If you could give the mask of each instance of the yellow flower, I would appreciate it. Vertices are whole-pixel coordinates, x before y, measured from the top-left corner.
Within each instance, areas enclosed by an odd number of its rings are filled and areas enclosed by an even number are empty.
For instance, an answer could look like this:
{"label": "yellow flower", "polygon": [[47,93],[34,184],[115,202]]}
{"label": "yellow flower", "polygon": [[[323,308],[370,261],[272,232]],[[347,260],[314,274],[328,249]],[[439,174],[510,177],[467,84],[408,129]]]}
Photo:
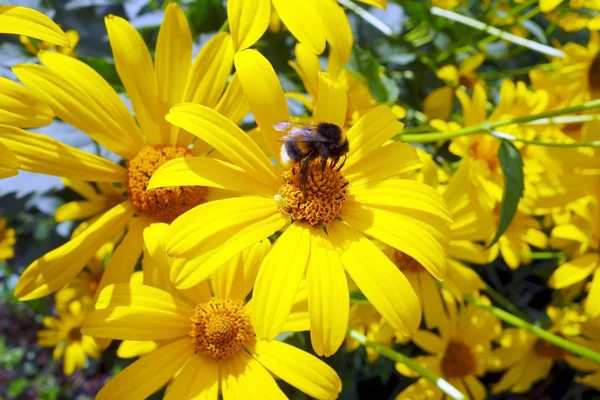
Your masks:
{"label": "yellow flower", "polygon": [[75,370],[82,369],[86,366],[87,361],[87,357],[96,358],[100,357],[101,351],[92,337],[81,334],[81,328],[86,314],[93,310],[92,303],[92,299],[89,297],[71,302],[67,308],[57,308],[58,318],[50,317],[44,317],[43,322],[48,329],[38,331],[38,345],[45,347],[54,347],[53,355],[54,359],[58,360],[64,356],[63,367],[63,371],[65,375],[71,375]]}
{"label": "yellow flower", "polygon": [[[461,315],[457,316],[453,301],[449,303],[449,313],[439,328],[439,335],[423,330],[419,330],[412,339],[415,344],[430,354],[413,358],[418,362],[448,382],[463,394],[470,393],[470,398],[477,400],[482,400],[486,398],[486,387],[478,380],[487,372],[489,359],[492,349],[492,341],[501,333],[501,326],[498,320],[488,312],[470,304],[463,308]],[[397,396],[395,400],[410,400],[418,398],[440,398],[443,394],[439,388],[424,378],[420,378]],[[398,363],[395,368],[402,374],[409,377],[418,377],[418,375],[403,364]]]}
{"label": "yellow flower", "polygon": [[460,0],[432,0],[431,3],[434,6],[446,9],[452,9],[457,7],[464,1]]}
{"label": "yellow flower", "polygon": [[[171,278],[179,288],[190,287],[205,279],[225,261],[252,243],[286,227],[261,267],[254,292],[253,323],[259,338],[273,339],[280,330],[290,309],[300,281],[307,276],[312,344],[318,354],[332,355],[343,342],[348,319],[348,289],[345,270],[385,319],[397,330],[407,335],[416,330],[420,319],[420,309],[417,297],[404,276],[365,235],[369,235],[413,257],[439,280],[445,276],[445,249],[450,233],[450,217],[441,195],[420,182],[392,178],[421,165],[415,151],[409,144],[397,142],[382,146],[403,128],[387,106],[379,106],[370,111],[346,132],[350,148],[344,166],[321,168],[321,160],[313,160],[308,167],[310,190],[305,199],[299,186],[298,163],[285,172],[279,163],[275,165],[249,137],[228,119],[206,107],[184,104],[173,108],[167,118],[173,124],[191,132],[220,151],[228,161],[223,161],[220,166],[207,170],[202,159],[179,159],[165,164],[151,180],[149,188],[171,185],[201,185],[227,188],[247,195],[239,198],[220,200],[196,207],[173,222],[162,242],[167,252],[174,260]],[[274,123],[290,120],[283,92],[273,69],[266,59],[253,49],[236,54],[235,63],[242,87],[263,135],[270,156],[274,159],[281,151],[280,134],[273,127]],[[325,73],[320,73],[319,96],[312,119],[342,125],[345,119],[347,102],[345,90]]]}
{"label": "yellow flower", "polygon": [[7,228],[6,219],[4,218],[0,218],[0,262],[13,258],[14,254],[14,251],[13,247],[16,242],[15,233],[15,229]]}
{"label": "yellow flower", "polygon": [[56,51],[62,54],[68,55],[74,57],[78,56],[75,49],[80,39],[79,33],[75,30],[67,30],[65,34],[69,42],[69,46],[64,47],[48,41],[36,41],[27,36],[23,35],[20,36],[20,41],[27,51],[36,56],[40,51],[45,50]]}
{"label": "yellow flower", "polygon": [[[170,286],[167,290],[131,283],[120,283],[106,287],[99,296],[95,311],[87,317],[82,332],[95,337],[142,341],[161,341],[160,347],[146,354],[109,381],[97,395],[97,399],[134,398],[145,398],[169,382],[165,399],[217,398],[220,391],[224,398],[246,398],[255,394],[261,398],[284,397],[271,373],[317,399],[334,399],[341,390],[341,382],[334,370],[312,355],[280,341],[267,342],[256,337],[251,317],[257,302],[256,297],[246,304],[245,299],[252,287],[258,266],[266,253],[265,244],[259,243],[254,246],[254,251],[229,262],[212,275],[210,283],[203,282],[185,290],[177,290],[164,278],[161,284]],[[297,296],[295,303],[298,307],[283,324],[283,330],[290,332],[308,329],[306,291],[303,296]],[[157,272],[169,275],[167,259],[154,235],[145,242]],[[164,224],[155,230],[167,230]]]}
{"label": "yellow flower", "polygon": [[586,29],[596,31],[600,29],[600,16],[594,14],[590,15],[589,10],[600,11],[600,1],[596,0],[570,0],[567,8],[555,9],[563,0],[541,0],[539,5],[541,11],[545,13],[548,20],[554,22],[565,31],[570,32]]}
{"label": "yellow flower", "polygon": [[[57,219],[92,219],[87,228],[67,243],[36,260],[26,269],[15,288],[15,294],[22,300],[37,298],[56,291],[74,279],[100,247],[127,228],[127,233],[107,266],[100,288],[110,283],[127,282],[142,252],[142,233],[153,222],[170,222],[180,214],[214,197],[223,195],[222,190],[203,187],[168,188],[147,192],[146,186],[154,171],[167,160],[192,154],[201,155],[212,149],[197,140],[193,149],[188,147],[193,138],[189,133],[168,124],[164,117],[170,107],[178,102],[187,101],[213,107],[238,123],[248,113],[248,107],[241,93],[238,79],[234,76],[226,89],[233,62],[233,50],[230,37],[225,33],[218,34],[204,46],[192,64],[192,38],[186,18],[179,6],[173,3],[167,7],[164,21],[159,31],[154,63],[140,34],[124,19],[110,15],[105,20],[117,71],[129,95],[135,115],[135,119],[111,86],[91,68],[75,58],[53,52],[40,52],[39,57],[45,65],[27,64],[15,66],[14,71],[21,81],[52,108],[60,119],[89,134],[92,139],[127,160],[126,167],[60,143],[48,137],[14,128],[0,127],[0,141],[12,149],[19,159],[22,169],[68,178],[68,185],[85,199],[68,204],[58,210]],[[81,181],[96,182],[95,187]],[[215,158],[207,163],[220,163]]]}
{"label": "yellow flower", "polygon": [[[337,82],[346,90],[347,102],[347,109],[346,116],[343,127],[350,126],[357,122],[366,113],[377,106],[377,102],[370,92],[368,87],[356,76],[352,72],[345,68],[340,69],[336,65],[329,64],[327,70],[334,77],[337,73]],[[299,42],[295,47],[296,62],[290,61],[288,63],[298,75],[302,81],[307,94],[308,98],[302,93],[285,93],[286,97],[296,100],[302,103],[308,111],[312,113],[318,99],[319,81],[319,75],[321,71],[321,67],[318,56],[307,46]],[[396,104],[390,107],[398,119],[404,118],[406,114],[406,110]]]}
{"label": "yellow flower", "polygon": [[[353,38],[349,23],[342,7],[333,0],[233,0],[227,2],[227,14],[233,42],[233,47],[237,52],[249,48],[260,39],[271,23],[271,14],[276,13],[280,20],[297,40],[305,45],[315,54],[321,54],[325,50],[326,42],[330,43],[330,67],[337,70],[349,60],[353,42]],[[364,0],[365,3],[385,8],[385,0]]]}
{"label": "yellow flower", "polygon": [[[490,371],[498,371],[507,370],[500,380],[492,389],[493,393],[508,391],[515,393],[526,393],[534,383],[548,376],[554,362],[564,360],[574,367],[579,369],[578,365],[583,366],[586,362],[578,359],[565,350],[549,342],[542,340],[535,335],[523,329],[517,328],[506,328],[498,340],[500,347],[492,352],[490,359]],[[575,341],[574,337],[581,333],[581,325],[587,320],[580,313],[573,309],[565,308],[548,307],[547,312],[553,324],[547,331]]]}
{"label": "yellow flower", "polygon": [[446,83],[446,86],[441,87],[434,90],[426,96],[423,106],[423,113],[430,119],[436,119],[447,120],[453,110],[455,89],[463,86],[468,89],[473,88],[476,84],[484,87],[484,81],[478,78],[475,71],[485,61],[485,54],[481,53],[475,53],[462,61],[458,68],[453,65],[447,65],[441,68],[437,72],[437,77]]}
{"label": "yellow flower", "polygon": [[0,6],[0,33],[24,35],[55,44],[61,46],[69,47],[69,41],[67,37],[60,27],[49,18],[43,14],[35,10],[29,8],[18,6]]}

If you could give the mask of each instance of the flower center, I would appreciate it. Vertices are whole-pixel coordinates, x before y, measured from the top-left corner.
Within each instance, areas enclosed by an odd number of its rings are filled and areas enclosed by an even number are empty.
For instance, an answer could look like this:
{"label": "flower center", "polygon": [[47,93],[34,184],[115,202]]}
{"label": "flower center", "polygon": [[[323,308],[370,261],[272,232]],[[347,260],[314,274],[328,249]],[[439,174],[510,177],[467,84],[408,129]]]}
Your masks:
{"label": "flower center", "polygon": [[499,145],[499,141],[495,138],[490,136],[487,136],[475,141],[470,144],[470,154],[474,159],[483,160],[487,163],[490,170],[492,171],[496,170],[499,164],[497,156],[498,149]]}
{"label": "flower center", "polygon": [[227,300],[212,299],[207,303],[196,305],[195,314],[192,318],[191,342],[196,352],[208,357],[220,360],[228,357],[241,351],[254,338],[254,331],[248,315],[244,313],[244,301],[227,299]]}
{"label": "flower center", "polygon": [[591,96],[592,100],[597,98],[600,97],[600,52],[593,59],[588,70],[588,83]]}
{"label": "flower center", "polygon": [[549,342],[542,340],[538,339],[534,345],[534,349],[537,354],[543,357],[553,359],[564,359],[568,352],[565,350]]}
{"label": "flower center", "polygon": [[280,210],[291,215],[294,220],[306,222],[314,226],[326,225],[341,215],[348,191],[347,187],[350,182],[333,166],[327,163],[323,169],[322,159],[311,160],[306,172],[306,183],[302,184],[302,177],[300,172],[303,162],[296,163],[289,171],[284,172],[283,177],[285,181],[276,198],[281,199]]}
{"label": "flower center", "polygon": [[200,186],[168,187],[146,190],[150,179],[159,167],[168,161],[192,154],[189,149],[178,146],[155,145],[157,146],[143,148],[136,156],[128,162],[128,179],[125,185],[130,199],[138,213],[145,214],[156,221],[169,223],[179,216],[197,205],[204,203],[208,192],[208,188]]}
{"label": "flower center", "polygon": [[394,257],[395,263],[399,269],[405,272],[411,272],[415,273],[424,272],[425,270],[420,263],[401,251],[394,250]]}
{"label": "flower center", "polygon": [[73,342],[76,341],[81,341],[82,335],[80,329],[82,328],[78,327],[74,327],[76,328],[73,328],[69,331],[68,336],[69,341]]}
{"label": "flower center", "polygon": [[475,373],[477,368],[477,361],[470,346],[462,341],[458,340],[451,340],[448,345],[444,356],[441,363],[441,368],[444,376],[451,379],[456,378],[461,378]]}

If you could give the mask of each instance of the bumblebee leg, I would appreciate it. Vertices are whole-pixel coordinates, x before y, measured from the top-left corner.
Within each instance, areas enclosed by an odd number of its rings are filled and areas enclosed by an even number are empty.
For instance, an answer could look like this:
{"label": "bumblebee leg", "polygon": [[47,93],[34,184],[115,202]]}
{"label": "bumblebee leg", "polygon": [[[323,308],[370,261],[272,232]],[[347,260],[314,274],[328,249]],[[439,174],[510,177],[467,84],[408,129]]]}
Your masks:
{"label": "bumblebee leg", "polygon": [[321,165],[321,171],[322,173],[325,169],[327,165],[327,158],[322,158]]}
{"label": "bumblebee leg", "polygon": [[346,160],[346,154],[343,155],[344,159],[340,165],[338,166],[337,171],[340,171],[345,164]]}
{"label": "bumblebee leg", "polygon": [[311,157],[306,157],[303,161],[301,166],[300,169],[299,173],[301,180],[301,182],[300,180],[302,190],[304,191],[308,178],[308,169],[311,159],[312,161]]}

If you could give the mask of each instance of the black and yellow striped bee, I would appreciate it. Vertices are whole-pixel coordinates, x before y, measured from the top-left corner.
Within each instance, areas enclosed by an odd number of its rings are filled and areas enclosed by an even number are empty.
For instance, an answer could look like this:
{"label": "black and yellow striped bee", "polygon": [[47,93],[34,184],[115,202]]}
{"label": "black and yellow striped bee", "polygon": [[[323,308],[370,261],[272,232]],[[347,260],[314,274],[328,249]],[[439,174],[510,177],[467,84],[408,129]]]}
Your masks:
{"label": "black and yellow striped bee", "polygon": [[306,183],[308,167],[311,161],[319,157],[322,159],[322,171],[327,165],[328,160],[331,160],[330,164],[331,168],[336,167],[340,159],[344,157],[343,162],[339,165],[338,170],[342,168],[345,162],[346,153],[349,151],[349,145],[346,135],[340,127],[331,123],[322,122],[316,125],[291,122],[280,122],[273,125],[277,131],[288,133],[280,139],[284,142],[281,149],[281,161],[285,166],[292,162],[298,163],[302,162],[300,169],[301,181],[302,186]]}

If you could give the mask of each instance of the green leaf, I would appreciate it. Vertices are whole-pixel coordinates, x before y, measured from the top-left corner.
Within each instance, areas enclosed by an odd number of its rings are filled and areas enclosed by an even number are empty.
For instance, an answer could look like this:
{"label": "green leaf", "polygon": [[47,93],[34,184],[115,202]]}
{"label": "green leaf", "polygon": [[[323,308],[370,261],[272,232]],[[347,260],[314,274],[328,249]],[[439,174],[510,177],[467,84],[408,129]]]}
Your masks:
{"label": "green leaf", "polygon": [[373,96],[379,103],[394,104],[399,95],[400,91],[398,86],[394,79],[390,78],[383,73],[385,70],[375,58],[369,50],[364,50],[356,46],[352,54],[351,60],[349,61],[348,68],[352,71],[364,77],[363,82],[368,85],[370,91]]}
{"label": "green leaf", "polygon": [[27,385],[27,380],[23,378],[18,378],[18,379],[11,381],[8,386],[7,392],[8,396],[12,398],[16,398],[18,396],[23,392]]}
{"label": "green leaf", "polygon": [[519,151],[512,142],[502,139],[498,151],[498,157],[501,168],[504,174],[504,189],[500,212],[499,222],[497,231],[492,241],[487,246],[488,249],[499,240],[509,226],[515,215],[517,210],[519,201],[523,195],[524,189],[524,185],[523,162]]}
{"label": "green leaf", "polygon": [[358,289],[356,289],[350,293],[350,300],[352,303],[361,304],[370,304],[370,303],[364,294]]}

